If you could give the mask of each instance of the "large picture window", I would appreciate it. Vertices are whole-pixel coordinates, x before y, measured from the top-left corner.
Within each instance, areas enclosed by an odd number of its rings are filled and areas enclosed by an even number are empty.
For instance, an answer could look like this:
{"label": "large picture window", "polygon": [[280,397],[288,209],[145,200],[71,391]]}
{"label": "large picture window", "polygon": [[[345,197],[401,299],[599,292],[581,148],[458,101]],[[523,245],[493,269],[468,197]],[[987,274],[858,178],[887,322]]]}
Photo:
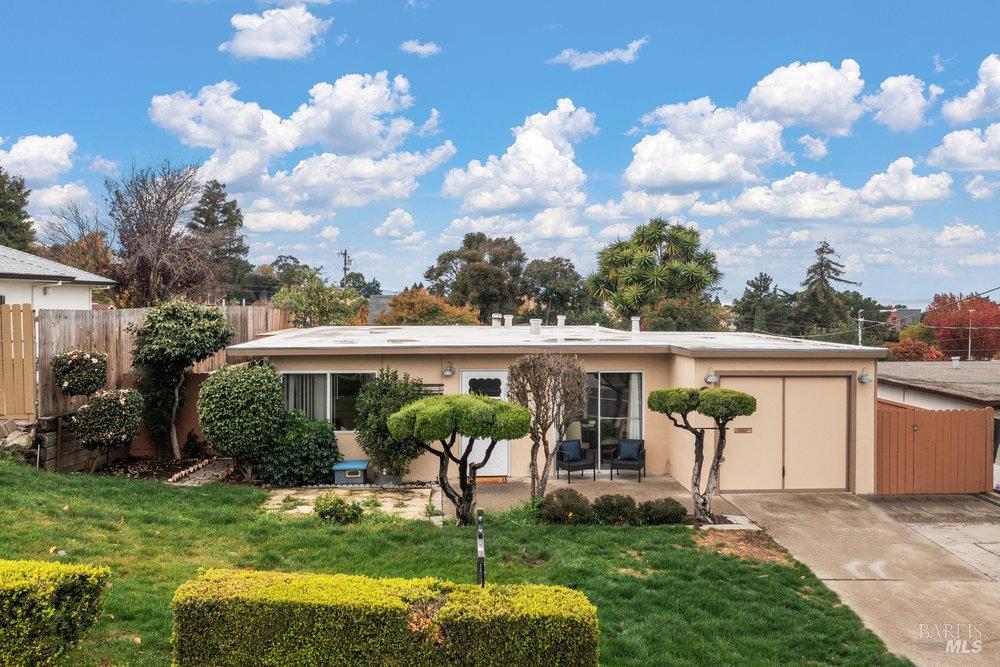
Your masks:
{"label": "large picture window", "polygon": [[373,373],[354,372],[346,373],[334,372],[330,373],[288,373],[283,376],[286,409],[303,411],[309,418],[330,420],[340,431],[354,431],[357,422],[356,399],[362,385],[373,377]]}

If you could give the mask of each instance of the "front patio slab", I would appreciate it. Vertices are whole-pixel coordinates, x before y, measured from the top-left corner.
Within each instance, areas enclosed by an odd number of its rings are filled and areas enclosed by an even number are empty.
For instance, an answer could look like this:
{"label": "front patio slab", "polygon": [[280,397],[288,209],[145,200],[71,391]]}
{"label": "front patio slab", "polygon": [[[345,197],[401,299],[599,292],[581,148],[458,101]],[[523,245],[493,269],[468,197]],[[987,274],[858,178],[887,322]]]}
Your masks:
{"label": "front patio slab", "polygon": [[911,506],[899,500],[893,514],[882,509],[882,503],[846,493],[777,493],[769,494],[730,494],[726,498],[762,527],[799,560],[808,566],[883,639],[890,650],[920,665],[961,664],[997,664],[1000,660],[1000,583],[944,546],[896,517],[948,517],[953,525],[944,529],[942,535],[955,536],[954,526],[964,519],[974,519],[990,510],[975,506],[965,515],[952,506],[951,513],[924,500]]}

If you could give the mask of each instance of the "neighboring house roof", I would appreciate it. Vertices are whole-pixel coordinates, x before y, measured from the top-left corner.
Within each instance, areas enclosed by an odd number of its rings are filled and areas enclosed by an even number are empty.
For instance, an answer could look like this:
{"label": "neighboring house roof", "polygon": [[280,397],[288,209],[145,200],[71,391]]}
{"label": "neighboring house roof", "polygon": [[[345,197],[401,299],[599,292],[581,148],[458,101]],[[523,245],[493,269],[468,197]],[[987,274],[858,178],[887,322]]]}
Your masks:
{"label": "neighboring house roof", "polygon": [[25,252],[14,249],[0,244],[0,279],[58,281],[82,284],[105,285],[111,285],[116,284],[113,280]]}
{"label": "neighboring house roof", "polygon": [[879,382],[918,389],[937,394],[995,407],[1000,407],[1000,362],[992,361],[961,361],[957,368],[945,360],[936,362],[880,362],[877,369]]}
{"label": "neighboring house roof", "polygon": [[539,334],[531,334],[529,325],[507,327],[477,326],[327,326],[304,329],[290,329],[265,335],[255,340],[230,346],[228,352],[238,355],[354,354],[365,352],[383,354],[415,352],[438,353],[448,350],[495,352],[523,352],[527,350],[562,350],[582,352],[666,352],[687,356],[774,357],[800,356],[881,358],[886,352],[885,348],[864,347],[751,333],[723,332],[633,332],[595,326],[544,326]]}

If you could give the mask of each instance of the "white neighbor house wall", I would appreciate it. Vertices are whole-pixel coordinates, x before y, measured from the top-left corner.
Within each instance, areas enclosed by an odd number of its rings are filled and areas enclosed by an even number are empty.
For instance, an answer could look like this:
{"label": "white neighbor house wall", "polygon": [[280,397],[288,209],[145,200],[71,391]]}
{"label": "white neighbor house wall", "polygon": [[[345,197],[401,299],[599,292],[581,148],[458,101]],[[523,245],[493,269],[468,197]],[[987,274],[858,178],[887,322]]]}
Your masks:
{"label": "white neighbor house wall", "polygon": [[878,385],[877,396],[879,398],[928,409],[943,410],[966,409],[978,409],[983,407],[981,404],[953,397],[932,393],[911,387],[907,387],[890,384],[883,380]]}
{"label": "white neighbor house wall", "polygon": [[84,284],[60,284],[53,282],[41,282],[24,280],[0,279],[0,296],[4,296],[4,302],[8,304],[31,304],[35,310],[45,309],[64,310],[90,310],[92,306],[92,286]]}

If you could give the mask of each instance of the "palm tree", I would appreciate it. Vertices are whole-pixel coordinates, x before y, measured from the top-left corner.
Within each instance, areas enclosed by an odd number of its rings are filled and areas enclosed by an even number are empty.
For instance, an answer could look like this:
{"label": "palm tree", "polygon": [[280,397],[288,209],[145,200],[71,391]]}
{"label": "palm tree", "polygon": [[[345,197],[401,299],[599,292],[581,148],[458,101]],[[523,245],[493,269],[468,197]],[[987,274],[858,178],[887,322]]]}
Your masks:
{"label": "palm tree", "polygon": [[639,313],[643,307],[666,297],[698,295],[717,286],[723,276],[717,267],[715,254],[702,248],[700,234],[696,229],[654,218],[634,230],[630,239],[613,242],[598,253],[597,270],[587,278],[587,289],[592,295],[606,301],[624,320]]}

